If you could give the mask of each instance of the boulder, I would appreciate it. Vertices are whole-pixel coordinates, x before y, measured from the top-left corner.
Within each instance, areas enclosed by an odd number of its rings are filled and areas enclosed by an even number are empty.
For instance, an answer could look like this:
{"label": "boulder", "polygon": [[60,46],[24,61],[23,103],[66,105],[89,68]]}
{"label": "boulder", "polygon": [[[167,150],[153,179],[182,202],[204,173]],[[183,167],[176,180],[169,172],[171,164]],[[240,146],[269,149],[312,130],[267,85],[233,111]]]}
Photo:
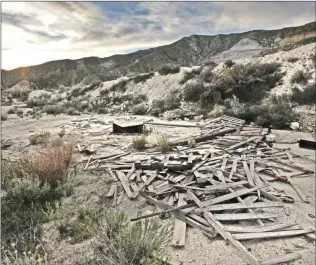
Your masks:
{"label": "boulder", "polygon": [[291,122],[289,127],[294,130],[298,130],[300,127],[299,123],[297,122]]}

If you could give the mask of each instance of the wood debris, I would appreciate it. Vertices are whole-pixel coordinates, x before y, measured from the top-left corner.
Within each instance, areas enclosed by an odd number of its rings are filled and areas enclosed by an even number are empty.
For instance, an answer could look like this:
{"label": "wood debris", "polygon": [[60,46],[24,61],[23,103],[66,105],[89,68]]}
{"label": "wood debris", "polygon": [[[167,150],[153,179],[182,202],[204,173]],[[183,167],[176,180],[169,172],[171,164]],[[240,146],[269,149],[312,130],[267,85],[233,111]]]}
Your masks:
{"label": "wood debris", "polygon": [[[248,264],[275,264],[273,259],[261,262],[238,241],[253,239],[264,239],[309,234],[315,230],[311,228],[304,228],[279,221],[286,213],[277,209],[285,206],[286,195],[278,193],[271,184],[272,180],[286,183],[292,186],[304,203],[309,201],[291,177],[300,174],[311,175],[313,171],[295,164],[293,159],[295,155],[286,150],[276,149],[265,142],[264,131],[263,127],[244,125],[245,121],[224,115],[201,126],[201,135],[195,138],[195,146],[189,145],[188,139],[172,142],[173,150],[166,154],[147,151],[146,158],[141,161],[127,160],[123,157],[129,153],[98,160],[97,170],[108,170],[114,181],[107,195],[108,198],[113,198],[113,206],[118,205],[126,195],[130,200],[142,196],[148,203],[156,206],[159,211],[132,219],[132,221],[170,213],[175,217],[175,224],[172,245],[178,247],[183,247],[185,243],[185,233],[188,225],[198,229],[211,238],[218,234],[228,241],[241,252]],[[299,256],[293,254],[278,258],[274,260],[290,260]]]}

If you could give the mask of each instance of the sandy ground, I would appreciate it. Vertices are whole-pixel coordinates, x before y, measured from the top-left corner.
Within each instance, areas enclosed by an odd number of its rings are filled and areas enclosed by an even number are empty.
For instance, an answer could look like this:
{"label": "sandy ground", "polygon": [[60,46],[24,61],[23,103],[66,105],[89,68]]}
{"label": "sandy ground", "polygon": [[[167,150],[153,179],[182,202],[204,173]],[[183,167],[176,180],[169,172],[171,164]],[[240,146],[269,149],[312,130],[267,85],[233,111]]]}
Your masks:
{"label": "sandy ground", "polygon": [[[113,152],[122,151],[121,148],[131,144],[133,136],[127,136],[109,135],[108,122],[121,117],[102,115],[103,124],[90,122],[91,128],[78,129],[70,121],[80,118],[83,122],[90,116],[79,116],[81,117],[63,115],[57,116],[44,116],[39,120],[28,118],[18,118],[11,114],[8,120],[2,122],[2,139],[10,139],[15,143],[6,150],[1,151],[3,156],[10,156],[20,150],[25,151],[30,149],[28,138],[30,134],[38,133],[42,130],[49,131],[53,136],[61,130],[61,125],[65,126],[66,132],[77,136],[76,140],[83,144],[95,144],[98,156]],[[246,264],[238,251],[218,236],[214,239],[209,239],[196,229],[188,228],[186,236],[186,246],[181,249],[170,249],[171,255],[185,265],[242,265]],[[289,251],[296,251],[302,254],[302,258],[287,264],[294,265],[315,265],[315,243],[303,235],[291,238],[243,241],[244,246],[259,259],[264,258],[277,254],[283,254]],[[298,223],[306,228],[315,226],[315,176],[309,177],[298,177],[294,179],[296,183],[310,200],[310,203],[303,203],[289,184],[273,182],[274,187],[295,198],[295,202],[287,205],[291,215],[283,215],[287,222]],[[80,183],[72,196],[63,200],[63,205],[77,208],[90,206],[99,202],[108,189],[108,185],[102,176],[93,175],[87,172],[79,177]],[[53,222],[45,226],[44,240],[52,242],[53,256],[56,264],[75,264],[75,259],[79,260],[86,256],[91,250],[90,242],[86,241],[80,244],[72,245],[65,241],[58,241],[58,235]],[[168,134],[171,140],[190,136],[199,133],[197,128],[189,128],[152,126],[153,132],[149,138],[153,143],[156,139],[156,135]],[[276,144],[281,147],[290,147],[293,152],[307,158],[295,158],[295,162],[307,168],[315,169],[315,151],[299,148],[297,144]],[[295,142],[298,138],[311,139],[315,137],[310,133],[287,131],[274,131],[277,137],[277,142]],[[126,212],[131,217],[136,216],[138,211],[142,208],[143,200],[139,199],[132,202],[125,198],[123,203],[117,208]],[[95,132],[105,132],[101,135],[93,136],[88,133]],[[147,120],[152,118],[141,116],[141,120]],[[81,157],[82,161],[86,161],[87,157]]]}

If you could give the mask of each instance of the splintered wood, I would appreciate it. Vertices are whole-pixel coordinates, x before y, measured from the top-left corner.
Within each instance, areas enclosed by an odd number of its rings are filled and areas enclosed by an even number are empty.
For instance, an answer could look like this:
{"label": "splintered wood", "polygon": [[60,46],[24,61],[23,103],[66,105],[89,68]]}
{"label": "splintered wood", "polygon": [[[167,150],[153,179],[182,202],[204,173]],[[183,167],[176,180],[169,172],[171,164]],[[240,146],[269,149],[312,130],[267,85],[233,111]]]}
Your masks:
{"label": "splintered wood", "polygon": [[[188,145],[188,141],[178,141],[173,144],[173,149],[167,154],[147,151],[145,159],[137,161],[123,159],[123,156],[115,156],[99,163],[97,169],[103,168],[109,172],[114,181],[106,197],[113,199],[112,206],[117,206],[122,202],[124,195],[133,200],[141,195],[148,203],[156,206],[159,211],[132,219],[132,221],[170,213],[175,217],[172,245],[176,247],[183,247],[185,243],[185,237],[187,225],[198,229],[211,238],[218,234],[228,241],[241,252],[248,264],[275,264],[272,260],[286,260],[293,257],[282,256],[260,263],[239,241],[254,239],[264,239],[294,236],[309,234],[315,230],[301,226],[280,222],[279,218],[284,216],[284,212],[276,209],[285,206],[284,202],[300,199],[304,202],[308,202],[307,197],[295,182],[295,176],[313,174],[313,171],[295,164],[294,159],[295,155],[286,150],[276,149],[265,141],[263,127],[244,126],[245,121],[227,116],[223,116],[212,121],[206,122],[201,128],[201,136],[196,138],[196,143],[194,147]],[[277,192],[269,182],[277,181],[291,186],[298,195],[296,199]]]}

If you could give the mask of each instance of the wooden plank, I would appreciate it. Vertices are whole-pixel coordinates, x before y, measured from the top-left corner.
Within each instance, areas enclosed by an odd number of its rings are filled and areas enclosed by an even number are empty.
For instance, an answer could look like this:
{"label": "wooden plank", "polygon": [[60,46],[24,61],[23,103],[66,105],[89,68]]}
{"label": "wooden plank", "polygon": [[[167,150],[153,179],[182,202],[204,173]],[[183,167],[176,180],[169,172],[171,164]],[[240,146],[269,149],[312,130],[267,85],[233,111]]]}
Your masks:
{"label": "wooden plank", "polygon": [[86,164],[84,170],[83,168],[84,171],[88,168],[90,161],[92,157],[92,156],[91,154]]}
{"label": "wooden plank", "polygon": [[114,196],[115,191],[117,187],[117,184],[115,183],[113,184],[112,184],[110,189],[106,196],[106,198],[110,198]]}
{"label": "wooden plank", "polygon": [[244,240],[257,239],[276,238],[293,236],[306,234],[315,231],[311,228],[307,229],[305,229],[286,231],[266,232],[256,233],[247,233],[233,234],[233,237],[237,240]]}
{"label": "wooden plank", "polygon": [[224,230],[224,229],[221,223],[215,219],[213,215],[209,212],[206,212],[206,210],[202,208],[202,203],[192,192],[188,191],[187,193],[190,198],[203,210],[205,218],[224,239],[227,240],[243,254],[247,261],[250,265],[260,265],[259,261],[258,261],[252,253],[248,251],[247,250],[241,243],[234,239],[230,233]]}
{"label": "wooden plank", "polygon": [[261,265],[271,265],[283,263],[286,263],[290,261],[302,258],[301,254],[300,254],[296,252],[287,254],[281,255],[279,255],[267,258],[268,259],[261,260]]}
{"label": "wooden plank", "polygon": [[230,181],[234,173],[236,173],[237,167],[237,163],[238,161],[236,157],[233,161],[233,163],[231,171],[229,177],[229,179]]}
{"label": "wooden plank", "polygon": [[214,214],[214,218],[217,220],[221,221],[225,221],[244,220],[263,219],[276,218],[280,217],[282,215],[271,213],[238,213],[234,214]]}
{"label": "wooden plank", "polygon": [[129,198],[134,198],[135,195],[133,193],[130,189],[128,180],[126,178],[125,174],[123,172],[117,171],[116,172],[118,177],[121,182],[124,189],[126,193]]}
{"label": "wooden plank", "polygon": [[206,210],[209,211],[221,211],[225,210],[244,209],[262,208],[279,207],[283,207],[284,205],[284,203],[278,202],[259,202],[255,203],[248,203],[250,204],[244,203],[237,203],[223,204],[219,204],[213,205],[206,207]]}
{"label": "wooden plank", "polygon": [[257,139],[259,139],[258,136],[253,136],[255,137],[251,137],[245,141],[238,143],[229,147],[227,150],[232,150],[244,145],[244,144],[248,143]]}
{"label": "wooden plank", "polygon": [[250,170],[249,169],[246,161],[242,161],[242,162],[247,178],[250,185],[254,186],[254,182],[250,173]]}
{"label": "wooden plank", "polygon": [[217,171],[217,176],[222,183],[226,183],[225,178],[222,171]]}
{"label": "wooden plank", "polygon": [[124,194],[124,190],[123,190],[120,195],[117,201],[117,205],[120,205],[122,202]]}
{"label": "wooden plank", "polygon": [[225,189],[233,187],[241,186],[246,184],[249,182],[245,181],[237,181],[239,182],[227,183],[219,184],[215,184],[211,186],[207,186],[206,188],[206,192],[209,191]]}
{"label": "wooden plank", "polygon": [[297,193],[302,200],[307,203],[309,203],[310,202],[305,195],[301,189],[295,184],[290,176],[286,176],[287,180]]}
{"label": "wooden plank", "polygon": [[[185,244],[186,227],[186,223],[184,221],[177,219],[175,219],[174,231],[173,236],[172,242],[172,246],[177,247],[183,247]],[[186,193],[181,193],[180,192],[177,206],[182,206],[187,204],[185,200],[184,199],[186,195],[184,194]]]}
{"label": "wooden plank", "polygon": [[116,185],[113,197],[112,207],[115,207],[117,204],[117,195],[118,189],[117,185]]}
{"label": "wooden plank", "polygon": [[292,155],[287,149],[286,151],[285,151],[290,161],[290,162],[294,162]]}
{"label": "wooden plank", "polygon": [[227,158],[224,158],[222,162],[221,169],[221,171],[225,171],[225,169],[227,162]]}
{"label": "wooden plank", "polygon": [[202,202],[202,207],[206,207],[210,205],[215,204],[232,199],[243,195],[248,194],[257,190],[258,188],[259,187],[255,187],[250,189],[245,189],[234,192],[221,196],[218,197],[204,202]]}
{"label": "wooden plank", "polygon": [[236,233],[253,233],[268,232],[277,230],[284,229],[288,227],[293,226],[293,224],[272,224],[274,225],[255,226],[244,226],[228,225],[224,225],[224,229],[229,232]]}

